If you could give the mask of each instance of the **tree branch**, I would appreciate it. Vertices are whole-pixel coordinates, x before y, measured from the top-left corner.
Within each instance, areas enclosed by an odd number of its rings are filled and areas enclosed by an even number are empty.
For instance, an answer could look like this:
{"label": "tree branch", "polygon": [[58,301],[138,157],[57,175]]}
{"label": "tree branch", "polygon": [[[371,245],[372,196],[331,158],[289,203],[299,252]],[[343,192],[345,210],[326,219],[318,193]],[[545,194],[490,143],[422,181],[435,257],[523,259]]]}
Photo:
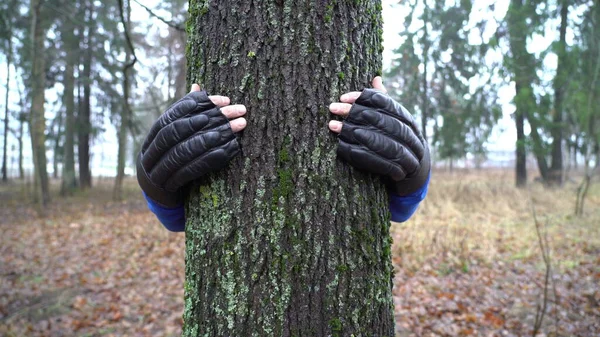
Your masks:
{"label": "tree branch", "polygon": [[127,69],[133,67],[137,61],[137,58],[135,52],[129,33],[129,28],[124,16],[123,5],[123,1],[121,0],[117,0],[118,2],[121,22],[124,28],[124,36],[125,36],[128,47],[130,50],[133,57],[133,58],[130,62],[125,65],[125,66],[126,71]]}
{"label": "tree branch", "polygon": [[176,30],[181,32],[185,32],[186,31],[184,27],[180,24],[174,23],[173,21],[169,21],[160,16],[155,13],[148,7],[144,5],[137,0],[133,0],[134,2],[143,8],[152,16],[156,18],[170,27]]}

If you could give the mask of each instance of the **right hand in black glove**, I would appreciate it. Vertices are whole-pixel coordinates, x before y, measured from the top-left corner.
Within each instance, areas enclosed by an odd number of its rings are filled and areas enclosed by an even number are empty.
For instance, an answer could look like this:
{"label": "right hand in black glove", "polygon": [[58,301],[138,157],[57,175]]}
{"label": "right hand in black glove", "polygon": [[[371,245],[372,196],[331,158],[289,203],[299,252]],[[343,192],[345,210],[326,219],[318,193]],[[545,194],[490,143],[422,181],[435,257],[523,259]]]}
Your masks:
{"label": "right hand in black glove", "polygon": [[230,99],[224,96],[209,96],[195,83],[190,93],[174,104],[154,123],[145,140],[137,160],[137,176],[139,185],[149,198],[167,208],[173,208],[182,204],[181,187],[202,176],[223,168],[241,149],[234,133],[243,130],[248,122],[242,117],[246,112],[245,105],[229,105]]}
{"label": "right hand in black glove", "polygon": [[341,103],[332,103],[329,110],[335,114],[346,118],[344,122],[334,121],[329,122],[329,128],[339,134],[338,156],[357,168],[374,173],[382,175],[390,191],[399,196],[405,196],[420,190],[425,184],[429,177],[431,164],[428,145],[411,114],[402,106],[386,94],[381,77],[377,76],[373,80],[373,89],[366,89],[361,92],[351,92],[340,96]]}

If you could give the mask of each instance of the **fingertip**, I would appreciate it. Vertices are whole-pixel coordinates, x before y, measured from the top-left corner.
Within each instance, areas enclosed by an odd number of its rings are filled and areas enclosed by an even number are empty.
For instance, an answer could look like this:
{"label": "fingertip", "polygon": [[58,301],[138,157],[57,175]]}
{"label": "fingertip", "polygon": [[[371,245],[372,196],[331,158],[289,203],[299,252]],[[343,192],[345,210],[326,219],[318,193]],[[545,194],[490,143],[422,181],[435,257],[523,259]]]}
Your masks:
{"label": "fingertip", "polygon": [[334,132],[336,133],[340,133],[342,128],[342,122],[333,120],[331,120],[328,125],[329,129]]}
{"label": "fingertip", "polygon": [[231,121],[230,122],[231,128],[234,133],[241,131],[247,126],[247,122],[245,118],[237,118]]}
{"label": "fingertip", "polygon": [[216,105],[222,107],[228,106],[230,104],[230,100],[229,97],[225,96],[216,95],[212,95],[208,98]]}
{"label": "fingertip", "polygon": [[372,84],[373,88],[384,92],[385,93],[387,93],[387,91],[384,86],[383,84],[383,80],[381,76],[377,76],[373,78]]}
{"label": "fingertip", "polygon": [[193,85],[192,83],[191,91],[189,92],[193,92],[200,91],[201,89],[199,85],[199,84],[194,83]]}
{"label": "fingertip", "polygon": [[351,104],[355,102],[357,98],[361,95],[361,92],[349,92],[340,96],[340,101],[345,103],[349,103]]}

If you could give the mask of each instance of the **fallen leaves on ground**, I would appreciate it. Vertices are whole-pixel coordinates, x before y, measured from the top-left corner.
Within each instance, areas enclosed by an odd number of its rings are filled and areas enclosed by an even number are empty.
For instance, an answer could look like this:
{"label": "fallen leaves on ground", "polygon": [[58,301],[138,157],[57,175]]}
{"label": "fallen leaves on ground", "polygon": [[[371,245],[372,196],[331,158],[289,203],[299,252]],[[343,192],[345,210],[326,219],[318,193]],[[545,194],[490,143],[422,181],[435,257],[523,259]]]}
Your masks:
{"label": "fallen leaves on ground", "polygon": [[[120,204],[92,197],[55,202],[42,218],[28,206],[16,203],[0,210],[0,229],[2,233],[0,252],[0,336],[180,336],[182,327],[184,268],[184,235],[166,232],[138,196]],[[413,257],[397,249],[393,251],[393,262],[396,268],[393,293],[398,336],[530,336],[543,286],[544,266],[538,258],[515,258],[507,247],[506,256],[500,251],[493,261],[483,261],[470,256],[458,258],[449,253],[427,258],[418,264],[408,263]],[[564,245],[563,249],[574,249],[581,256],[564,268],[555,268],[553,275],[554,287],[540,336],[600,336],[600,247],[587,243],[584,231],[579,239]],[[403,238],[393,231],[392,236],[397,242]]]}

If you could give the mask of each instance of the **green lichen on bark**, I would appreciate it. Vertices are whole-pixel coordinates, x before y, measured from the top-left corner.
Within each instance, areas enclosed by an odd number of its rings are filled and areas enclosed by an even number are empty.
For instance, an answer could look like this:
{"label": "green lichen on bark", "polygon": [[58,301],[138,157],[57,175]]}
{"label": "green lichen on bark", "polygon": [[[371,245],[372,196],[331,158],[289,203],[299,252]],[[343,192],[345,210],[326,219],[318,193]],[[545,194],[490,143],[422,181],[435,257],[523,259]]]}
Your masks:
{"label": "green lichen on bark", "polygon": [[389,223],[386,193],[379,179],[352,169],[336,158],[337,138],[327,130],[328,105],[346,91],[363,89],[381,69],[381,5],[379,1],[344,2],[298,1],[200,1],[190,0],[188,62],[190,83],[198,82],[210,93],[230,96],[232,103],[246,104],[248,127],[239,138],[243,151],[224,171],[204,179],[191,189],[186,209],[186,271],[184,336],[393,336]]}

